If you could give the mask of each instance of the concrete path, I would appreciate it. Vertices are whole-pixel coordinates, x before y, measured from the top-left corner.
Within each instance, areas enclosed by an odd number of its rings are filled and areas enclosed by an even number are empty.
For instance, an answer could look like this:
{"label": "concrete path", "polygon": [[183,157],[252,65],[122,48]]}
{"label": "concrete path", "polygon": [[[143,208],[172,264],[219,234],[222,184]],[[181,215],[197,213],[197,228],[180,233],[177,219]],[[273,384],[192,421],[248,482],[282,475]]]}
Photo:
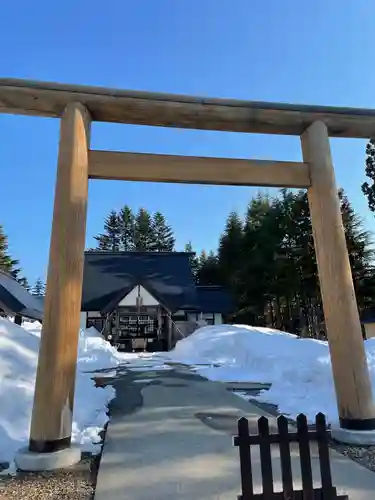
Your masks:
{"label": "concrete path", "polygon": [[[207,381],[182,368],[159,372],[143,371],[126,372],[115,382],[117,397],[113,405],[99,472],[95,500],[235,500],[240,492],[240,472],[238,450],[232,446],[232,437],[236,432],[237,419],[244,414],[250,421],[252,432],[256,432],[256,423],[261,414],[270,418],[271,427],[275,427],[275,418],[228,391],[224,384]],[[373,500],[375,496],[375,474],[337,453],[332,451],[332,469],[334,481],[339,491],[349,494],[350,500]],[[261,491],[259,456],[256,448],[252,454],[254,465],[254,480],[256,491]],[[281,490],[280,481],[281,476],[277,448],[273,452],[275,470],[276,490]],[[294,448],[293,453],[293,468],[296,486],[300,487],[300,474],[298,456]],[[319,467],[316,450],[313,450],[314,475],[317,480]]]}

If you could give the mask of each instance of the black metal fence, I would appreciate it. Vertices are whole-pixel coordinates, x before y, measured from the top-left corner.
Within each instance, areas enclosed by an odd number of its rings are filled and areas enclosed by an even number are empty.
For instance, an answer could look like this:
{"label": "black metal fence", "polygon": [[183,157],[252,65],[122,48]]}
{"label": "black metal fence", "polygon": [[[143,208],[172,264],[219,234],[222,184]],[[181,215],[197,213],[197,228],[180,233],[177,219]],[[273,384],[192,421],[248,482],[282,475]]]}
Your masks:
{"label": "black metal fence", "polygon": [[[337,495],[337,491],[332,482],[328,441],[329,432],[327,431],[325,417],[321,412],[316,417],[316,430],[309,430],[306,415],[300,414],[297,418],[297,431],[289,432],[288,420],[283,416],[278,417],[277,422],[278,431],[275,435],[270,433],[268,420],[265,416],[258,419],[258,434],[250,434],[248,421],[245,417],[238,420],[238,436],[234,436],[234,445],[239,447],[242,493],[237,500],[332,500],[336,499],[348,500],[348,495]],[[254,445],[259,446],[262,486],[262,493],[254,493],[253,476],[250,449]],[[272,465],[271,444],[279,444],[283,491],[275,492]],[[302,490],[294,490],[290,443],[297,442],[300,462],[302,482]],[[314,488],[311,460],[310,441],[317,441],[321,479],[321,487]]]}

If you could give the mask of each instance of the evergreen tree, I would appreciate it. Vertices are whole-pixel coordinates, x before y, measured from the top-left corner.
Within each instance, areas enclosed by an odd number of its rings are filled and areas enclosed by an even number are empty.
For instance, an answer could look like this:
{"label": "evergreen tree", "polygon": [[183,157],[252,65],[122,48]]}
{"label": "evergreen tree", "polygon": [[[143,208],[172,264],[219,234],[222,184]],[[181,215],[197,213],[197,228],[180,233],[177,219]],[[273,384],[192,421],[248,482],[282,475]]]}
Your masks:
{"label": "evergreen tree", "polygon": [[97,247],[93,250],[96,251],[108,251],[106,252],[112,251],[112,248],[111,239],[108,235],[104,234],[101,234],[98,236],[93,237],[98,241]]}
{"label": "evergreen tree", "polygon": [[45,294],[45,285],[41,279],[42,278],[37,278],[37,279],[32,290],[32,294],[36,296],[44,296]]}
{"label": "evergreen tree", "polygon": [[4,232],[3,226],[0,224],[0,269],[1,269],[9,273],[14,277],[17,278],[20,271],[18,267],[19,261],[11,258],[8,252],[8,239]]}
{"label": "evergreen tree", "polygon": [[26,277],[21,277],[23,278],[19,278],[18,281],[28,292],[29,290],[30,292],[31,288]]}
{"label": "evergreen tree", "polygon": [[366,149],[366,166],[365,170],[366,176],[370,179],[370,183],[366,181],[362,185],[362,190],[367,198],[368,204],[369,209],[373,212],[375,212],[375,139],[371,139],[367,144]]}
{"label": "evergreen tree", "polygon": [[271,293],[270,288],[271,283],[270,276],[270,268],[273,263],[275,247],[271,245],[270,238],[273,237],[270,222],[271,202],[269,198],[259,193],[258,196],[250,201],[245,218],[243,242],[243,263],[239,274],[238,293],[238,304],[240,317],[245,321],[258,323],[258,318],[262,318]]}
{"label": "evergreen tree", "polygon": [[197,257],[193,249],[191,241],[189,241],[185,246],[184,251],[188,253],[194,254],[189,257],[190,265],[194,279],[197,281],[197,277],[199,268],[199,262]]}
{"label": "evergreen tree", "polygon": [[243,240],[244,234],[243,227],[243,223],[239,215],[235,212],[231,212],[227,219],[225,229],[219,240],[218,259],[222,277],[224,281],[228,286],[233,287],[237,285],[241,268],[243,252]]}
{"label": "evergreen tree", "polygon": [[98,242],[97,246],[97,250],[103,251],[118,252],[120,249],[120,236],[121,238],[120,222],[119,218],[115,210],[112,210],[109,214],[105,219],[104,224],[104,233],[94,237],[94,239]]}
{"label": "evergreen tree", "polygon": [[132,209],[126,204],[120,211],[118,215],[119,223],[121,251],[130,251],[134,250],[135,246],[134,242],[135,226],[135,218]]}
{"label": "evergreen tree", "polygon": [[153,229],[152,218],[149,212],[145,208],[140,208],[138,212],[135,217],[134,243],[135,250],[140,251],[152,251],[155,246],[155,241],[153,233]]}
{"label": "evergreen tree", "polygon": [[167,223],[163,214],[157,211],[153,216],[144,208],[139,209],[138,213],[135,215],[130,207],[126,205],[117,214],[115,210],[111,211],[104,221],[104,232],[94,237],[97,242],[97,247],[87,251],[109,251],[113,252],[138,250],[139,251],[173,251],[175,240],[172,228]]}
{"label": "evergreen tree", "polygon": [[199,265],[197,276],[197,281],[199,285],[219,285],[222,283],[220,269],[218,259],[214,252],[210,251],[208,255],[203,249],[198,259]]}
{"label": "evergreen tree", "polygon": [[172,228],[167,223],[165,218],[162,213],[156,212],[152,219],[152,231],[154,242],[154,250],[161,252],[170,252],[174,250],[175,239]]}
{"label": "evergreen tree", "polygon": [[374,254],[373,243],[370,232],[364,229],[361,217],[356,214],[353,208],[343,190],[339,190],[341,210],[346,240],[353,279],[359,307],[362,308],[371,303],[375,295],[373,285],[374,265],[373,267]]}
{"label": "evergreen tree", "polygon": [[282,296],[283,306],[282,316],[284,329],[311,336],[318,336],[320,323],[323,319],[319,284],[309,208],[307,194],[304,190],[294,193],[285,189],[282,194],[283,224],[282,231],[284,235],[281,250],[284,260],[282,268],[278,278],[279,291]]}

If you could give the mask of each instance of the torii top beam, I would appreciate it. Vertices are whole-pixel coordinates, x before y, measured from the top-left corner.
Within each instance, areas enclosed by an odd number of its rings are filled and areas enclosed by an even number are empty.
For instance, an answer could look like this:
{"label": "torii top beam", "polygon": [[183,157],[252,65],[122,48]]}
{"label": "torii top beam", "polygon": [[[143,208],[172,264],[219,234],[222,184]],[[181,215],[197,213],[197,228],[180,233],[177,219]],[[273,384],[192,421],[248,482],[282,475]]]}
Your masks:
{"label": "torii top beam", "polygon": [[2,78],[0,82],[0,112],[51,117],[60,117],[65,106],[71,102],[81,102],[90,111],[92,119],[96,121],[195,129],[242,132],[294,135],[301,135],[314,121],[323,121],[327,126],[330,137],[375,138],[375,109],[363,109],[262,102],[212,98],[112,89],[100,87],[94,87]]}

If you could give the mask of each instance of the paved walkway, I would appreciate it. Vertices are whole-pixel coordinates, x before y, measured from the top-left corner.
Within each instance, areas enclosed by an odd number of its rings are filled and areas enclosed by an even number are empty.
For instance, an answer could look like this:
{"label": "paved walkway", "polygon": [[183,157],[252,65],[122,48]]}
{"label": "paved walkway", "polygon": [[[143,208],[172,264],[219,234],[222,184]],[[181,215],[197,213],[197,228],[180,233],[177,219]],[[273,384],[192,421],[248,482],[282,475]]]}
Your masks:
{"label": "paved walkway", "polygon": [[[256,433],[256,422],[261,414],[270,417],[271,427],[275,425],[275,418],[228,391],[224,384],[207,381],[181,368],[170,371],[153,372],[140,370],[125,373],[115,382],[117,397],[113,405],[99,472],[95,500],[235,500],[240,492],[240,475],[238,449],[232,446],[232,435],[236,434],[237,419],[244,414],[250,421],[252,429]],[[332,469],[334,481],[339,491],[349,494],[350,500],[373,500],[375,496],[375,474],[337,453],[332,451]],[[255,462],[254,479],[257,491],[261,491],[259,457],[256,450],[252,457]],[[300,474],[298,456],[294,449],[293,456],[293,466],[296,486],[300,487]],[[273,451],[275,471],[276,490],[281,490],[277,448]],[[314,476],[318,478],[318,462],[313,449]]]}

